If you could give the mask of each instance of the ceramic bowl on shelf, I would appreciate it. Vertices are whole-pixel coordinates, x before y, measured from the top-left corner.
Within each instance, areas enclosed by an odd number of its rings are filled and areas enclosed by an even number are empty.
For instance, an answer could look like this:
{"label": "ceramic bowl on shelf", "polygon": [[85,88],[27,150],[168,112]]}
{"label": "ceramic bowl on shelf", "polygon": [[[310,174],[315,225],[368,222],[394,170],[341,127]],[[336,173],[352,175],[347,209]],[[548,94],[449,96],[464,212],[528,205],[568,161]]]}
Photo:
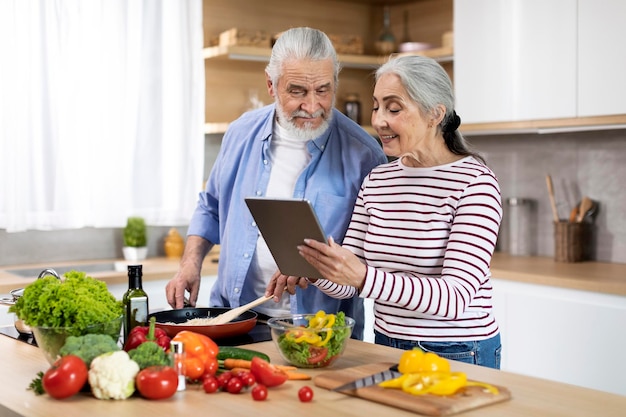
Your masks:
{"label": "ceramic bowl on shelf", "polygon": [[417,52],[425,50],[433,48],[432,47],[432,45],[427,43],[417,42],[405,42],[400,44],[399,44],[398,48],[399,52]]}
{"label": "ceramic bowl on shelf", "polygon": [[345,323],[339,324],[335,322],[336,315],[319,312],[315,314],[297,314],[281,317],[270,318],[267,323],[271,330],[271,335],[274,342],[283,359],[292,365],[301,368],[319,368],[329,366],[341,357],[354,328],[355,320],[345,316]]}

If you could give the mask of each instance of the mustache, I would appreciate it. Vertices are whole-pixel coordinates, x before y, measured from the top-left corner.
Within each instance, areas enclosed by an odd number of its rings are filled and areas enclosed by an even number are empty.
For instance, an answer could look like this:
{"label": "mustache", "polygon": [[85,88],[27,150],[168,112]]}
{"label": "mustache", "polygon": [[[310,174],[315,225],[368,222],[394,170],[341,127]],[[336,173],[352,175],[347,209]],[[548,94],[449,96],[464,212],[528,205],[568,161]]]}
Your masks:
{"label": "mustache", "polygon": [[318,110],[312,114],[307,112],[303,110],[297,110],[291,113],[290,118],[291,116],[291,119],[298,117],[311,118],[315,118],[320,117],[325,115],[325,111],[322,109]]}

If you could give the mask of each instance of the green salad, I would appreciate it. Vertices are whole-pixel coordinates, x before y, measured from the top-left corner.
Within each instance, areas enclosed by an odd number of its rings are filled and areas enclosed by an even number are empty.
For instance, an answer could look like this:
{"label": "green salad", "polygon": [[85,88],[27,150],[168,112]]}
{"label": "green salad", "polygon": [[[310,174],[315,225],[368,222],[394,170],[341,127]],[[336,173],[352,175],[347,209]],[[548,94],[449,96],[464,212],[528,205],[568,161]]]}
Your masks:
{"label": "green salad", "polygon": [[[26,286],[23,294],[8,311],[13,312],[30,326],[57,327],[71,327],[74,334],[79,335],[89,327],[95,324],[108,323],[123,315],[123,305],[109,291],[105,283],[88,276],[83,272],[71,271],[64,274],[64,280],[59,280],[51,276],[41,278]],[[119,333],[119,324],[115,324],[117,328]]]}
{"label": "green salad", "polygon": [[352,327],[346,324],[346,317],[342,311],[336,314],[327,314],[320,310],[315,315],[307,316],[308,324],[304,326],[290,328],[278,338],[278,345],[284,357],[294,365],[307,368],[328,366],[343,353],[347,339],[351,336]]}

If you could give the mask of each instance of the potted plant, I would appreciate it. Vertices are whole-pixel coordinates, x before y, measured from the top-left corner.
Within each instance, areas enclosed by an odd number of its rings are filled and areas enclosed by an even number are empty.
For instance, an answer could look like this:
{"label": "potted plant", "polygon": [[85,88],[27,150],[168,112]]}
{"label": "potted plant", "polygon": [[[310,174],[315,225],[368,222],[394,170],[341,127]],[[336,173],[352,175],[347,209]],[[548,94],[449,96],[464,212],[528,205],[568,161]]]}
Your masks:
{"label": "potted plant", "polygon": [[145,222],[142,217],[128,217],[126,226],[123,231],[123,235],[124,245],[123,250],[124,258],[128,261],[140,261],[146,258],[147,254],[147,230]]}

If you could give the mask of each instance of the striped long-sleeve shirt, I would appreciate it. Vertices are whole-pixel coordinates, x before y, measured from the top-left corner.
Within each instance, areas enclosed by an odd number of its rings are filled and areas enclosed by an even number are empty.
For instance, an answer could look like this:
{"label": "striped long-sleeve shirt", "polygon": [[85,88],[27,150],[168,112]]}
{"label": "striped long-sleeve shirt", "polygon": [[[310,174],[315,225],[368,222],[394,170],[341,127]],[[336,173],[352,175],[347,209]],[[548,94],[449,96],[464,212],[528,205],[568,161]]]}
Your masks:
{"label": "striped long-sleeve shirt", "polygon": [[[374,329],[390,337],[409,340],[436,341],[484,340],[497,334],[499,330],[492,311],[492,286],[490,280],[490,262],[494,250],[502,214],[501,198],[498,182],[492,171],[472,157],[466,157],[453,163],[430,168],[414,168],[405,166],[400,159],[377,167],[364,179],[343,245],[357,255],[368,267],[360,296],[374,300]],[[351,297],[357,288],[337,285],[327,280],[318,280],[315,284],[326,293],[338,298]]]}

